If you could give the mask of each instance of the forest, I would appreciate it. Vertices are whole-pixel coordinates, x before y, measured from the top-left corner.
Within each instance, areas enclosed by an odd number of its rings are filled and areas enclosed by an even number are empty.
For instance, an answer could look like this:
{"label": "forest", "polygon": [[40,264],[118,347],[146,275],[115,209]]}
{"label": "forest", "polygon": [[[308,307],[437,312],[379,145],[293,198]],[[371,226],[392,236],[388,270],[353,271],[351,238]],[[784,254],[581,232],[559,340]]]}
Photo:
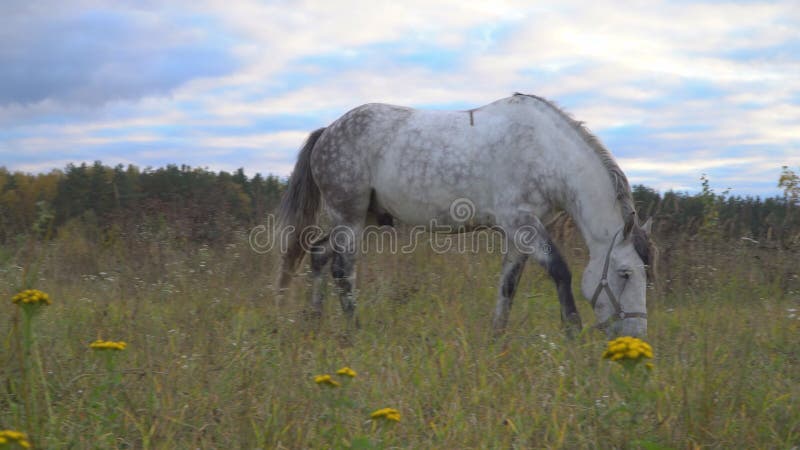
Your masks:
{"label": "forest", "polygon": [[[38,174],[15,172],[0,167],[0,243],[6,243],[34,232],[41,237],[56,236],[60,228],[72,221],[95,222],[100,230],[129,227],[155,219],[173,226],[181,238],[196,242],[224,241],[233,229],[261,223],[278,205],[286,180],[273,175],[247,177],[242,167],[233,173],[175,165],[158,168],[117,165],[113,168],[98,161],[93,164],[68,165],[64,169]],[[700,179],[700,190],[695,193],[669,191],[662,194],[641,184],[632,188],[640,218],[653,217],[657,235],[664,236],[708,234],[727,239],[749,239],[789,246],[800,243],[800,184],[797,173],[785,166],[776,184],[785,195],[766,198],[732,195],[728,192],[715,192],[704,174]]]}

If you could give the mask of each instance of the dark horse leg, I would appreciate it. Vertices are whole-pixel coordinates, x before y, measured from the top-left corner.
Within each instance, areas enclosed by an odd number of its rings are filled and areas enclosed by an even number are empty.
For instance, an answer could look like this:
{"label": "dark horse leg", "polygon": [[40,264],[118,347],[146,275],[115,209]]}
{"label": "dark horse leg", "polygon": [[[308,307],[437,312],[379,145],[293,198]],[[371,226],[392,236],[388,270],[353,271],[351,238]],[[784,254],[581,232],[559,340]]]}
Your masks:
{"label": "dark horse leg", "polygon": [[348,328],[353,324],[356,303],[354,293],[355,276],[354,271],[361,226],[348,226],[340,225],[335,227],[328,233],[313,243],[310,249],[311,265],[311,285],[310,314],[312,318],[321,319],[324,297],[324,286],[325,282],[324,273],[325,266],[331,262],[331,271],[340,300],[342,310],[347,320]]}
{"label": "dark horse leg", "polygon": [[324,296],[324,285],[325,281],[323,273],[325,267],[329,261],[332,254],[332,250],[330,244],[330,235],[325,235],[313,243],[310,249],[311,267],[311,280],[312,290],[310,302],[310,314],[313,318],[317,319],[321,318]]}
{"label": "dark horse leg", "polygon": [[501,334],[505,331],[513,298],[528,256],[527,254],[516,249],[513,245],[507,245],[508,251],[504,254],[498,297],[494,313],[493,322],[493,330],[495,335]]}
{"label": "dark horse leg", "polygon": [[331,231],[330,240],[333,256],[331,266],[331,271],[339,296],[341,307],[346,319],[348,331],[358,324],[355,315],[356,304],[354,291],[355,285],[355,264],[363,225],[350,222],[348,225],[339,225]]}
{"label": "dark horse leg", "polygon": [[556,285],[557,293],[561,309],[561,319],[568,335],[571,337],[580,332],[582,328],[582,324],[580,316],[576,307],[571,287],[571,273],[566,263],[552,240],[545,233],[546,242],[539,252],[534,253],[534,257],[538,263],[546,269]]}
{"label": "dark horse leg", "polygon": [[504,258],[497,304],[494,315],[493,326],[496,334],[503,332],[507,325],[508,317],[512,301],[527,257],[531,256],[546,269],[555,283],[561,308],[561,317],[569,336],[582,329],[581,320],[575,304],[571,289],[571,274],[566,264],[539,219],[531,215],[526,214],[514,220],[515,226],[504,227],[506,236],[507,250]]}

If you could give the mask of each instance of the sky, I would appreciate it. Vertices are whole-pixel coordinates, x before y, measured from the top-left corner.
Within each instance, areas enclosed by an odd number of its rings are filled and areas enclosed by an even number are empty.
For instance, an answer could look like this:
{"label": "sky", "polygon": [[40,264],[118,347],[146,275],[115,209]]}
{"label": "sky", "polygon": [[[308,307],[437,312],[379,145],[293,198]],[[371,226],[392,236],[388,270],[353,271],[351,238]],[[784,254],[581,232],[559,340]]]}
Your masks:
{"label": "sky", "polygon": [[142,168],[178,164],[231,171],[241,167],[249,174],[289,175],[302,142],[312,130],[327,125],[352,108],[365,103],[382,102],[431,109],[470,109],[521,91],[553,100],[592,130],[613,154],[631,182],[657,189],[696,192],[705,173],[716,191],[730,188],[733,195],[779,196],[777,181],[784,164],[800,172],[800,2],[581,1],[445,0],[362,1],[140,0],[4,0],[0,5],[0,167],[37,174],[74,163],[134,164]]}

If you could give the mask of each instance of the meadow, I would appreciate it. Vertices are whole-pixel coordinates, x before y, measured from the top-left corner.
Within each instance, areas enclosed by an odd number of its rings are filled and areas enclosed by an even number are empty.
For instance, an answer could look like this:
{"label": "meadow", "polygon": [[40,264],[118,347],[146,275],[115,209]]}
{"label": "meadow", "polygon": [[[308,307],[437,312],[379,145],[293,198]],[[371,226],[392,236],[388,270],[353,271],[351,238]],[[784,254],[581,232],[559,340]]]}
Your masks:
{"label": "meadow", "polygon": [[[410,254],[365,254],[358,267],[358,331],[346,335],[337,299],[330,287],[323,320],[317,327],[304,316],[308,285],[300,274],[285,299],[273,294],[277,255],[252,252],[244,227],[225,243],[206,245],[181,239],[167,226],[144,228],[133,234],[108,232],[99,236],[73,225],[48,242],[19,241],[0,250],[0,337],[0,428],[25,431],[36,449],[127,448],[131,449],[468,448],[725,448],[798,448],[800,441],[800,298],[797,249],[762,248],[748,241],[721,241],[682,237],[663,243],[661,278],[648,292],[649,331],[646,339],[654,348],[651,371],[641,364],[628,369],[601,357],[607,342],[604,334],[589,328],[595,319],[586,301],[578,302],[586,331],[573,339],[567,339],[560,325],[558,303],[552,282],[537,265],[526,266],[505,336],[492,340],[490,326],[501,256],[487,253],[435,253],[427,245]],[[21,311],[10,299],[23,286],[47,291],[53,301],[32,320],[35,340],[26,352]],[[562,248],[573,268],[576,299],[585,255],[579,240],[568,234]],[[123,351],[98,351],[88,346],[97,339],[127,342]],[[396,408],[400,421],[370,417],[375,410]],[[315,383],[315,375],[330,374],[339,387]],[[354,369],[355,378],[334,374],[342,366]]]}

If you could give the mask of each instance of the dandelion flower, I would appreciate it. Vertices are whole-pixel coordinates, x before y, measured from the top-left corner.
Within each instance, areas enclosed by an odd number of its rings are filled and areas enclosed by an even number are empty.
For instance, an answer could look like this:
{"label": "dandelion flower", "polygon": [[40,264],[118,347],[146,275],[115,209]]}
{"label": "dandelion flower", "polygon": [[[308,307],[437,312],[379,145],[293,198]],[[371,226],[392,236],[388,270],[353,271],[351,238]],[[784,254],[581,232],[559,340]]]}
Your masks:
{"label": "dandelion flower", "polygon": [[4,446],[10,443],[15,443],[23,448],[31,448],[31,444],[27,439],[27,437],[24,433],[16,431],[10,430],[0,430],[0,446]]}
{"label": "dandelion flower", "polygon": [[105,341],[99,339],[90,344],[90,348],[98,351],[105,350],[121,351],[126,349],[127,343],[123,341]]}
{"label": "dandelion flower", "polygon": [[371,414],[371,418],[376,419],[381,418],[392,421],[399,422],[401,417],[399,411],[393,408],[383,408],[375,411]]}
{"label": "dandelion flower", "polygon": [[335,380],[328,374],[324,374],[322,375],[318,375],[313,378],[316,384],[323,385],[327,385],[331,387],[339,387],[340,383]]}
{"label": "dandelion flower", "polygon": [[621,362],[626,361],[638,362],[645,358],[653,359],[653,353],[652,348],[649,344],[642,340],[634,337],[624,336],[608,342],[607,347],[602,356],[604,358],[613,361],[617,361]]}
{"label": "dandelion flower", "polygon": [[41,291],[34,289],[28,289],[18,293],[12,297],[12,303],[20,305],[49,305],[52,303],[49,295]]}
{"label": "dandelion flower", "polygon": [[348,367],[343,367],[336,372],[337,375],[341,375],[351,377],[351,378],[356,377],[357,373],[352,369]]}

